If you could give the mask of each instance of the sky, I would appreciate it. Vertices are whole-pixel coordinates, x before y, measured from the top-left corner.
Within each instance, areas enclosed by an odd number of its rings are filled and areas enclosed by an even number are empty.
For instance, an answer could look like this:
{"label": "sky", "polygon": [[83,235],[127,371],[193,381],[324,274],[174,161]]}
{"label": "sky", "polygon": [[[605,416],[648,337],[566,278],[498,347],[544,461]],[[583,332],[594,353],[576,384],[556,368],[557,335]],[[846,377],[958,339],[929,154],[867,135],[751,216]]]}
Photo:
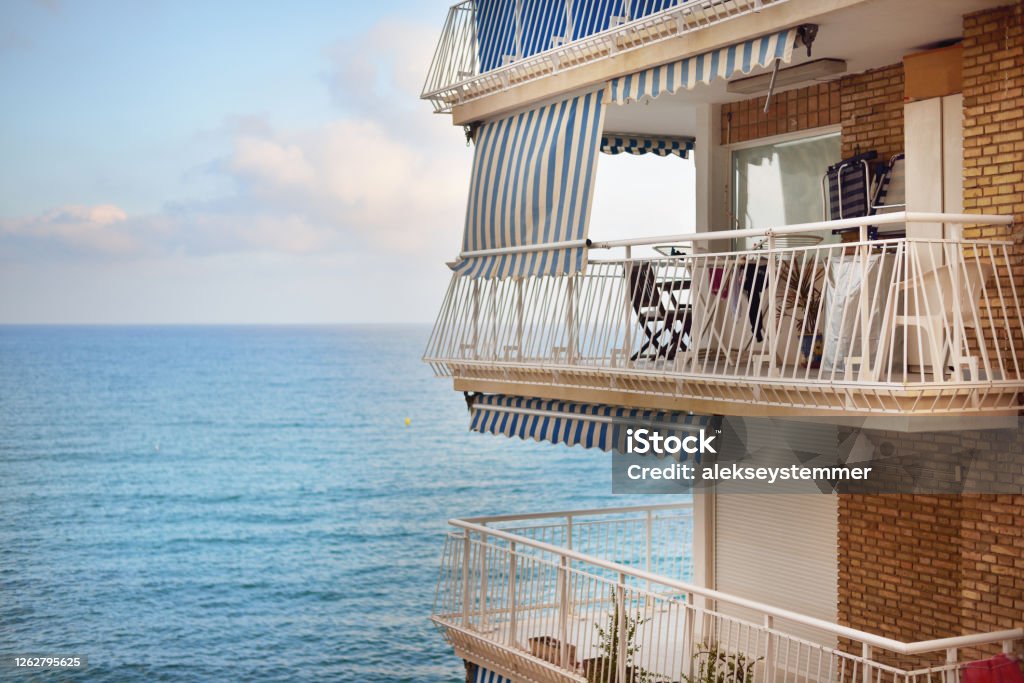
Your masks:
{"label": "sky", "polygon": [[[449,3],[424,0],[380,3],[307,0],[292,2],[52,0],[3,0],[0,13],[0,323],[270,323],[432,322],[451,275],[444,262],[456,257],[461,241],[472,152],[460,130],[418,97]],[[637,191],[692,185],[692,162],[623,156],[601,158],[593,217],[592,237],[678,232],[692,226],[692,214],[637,200]]]}

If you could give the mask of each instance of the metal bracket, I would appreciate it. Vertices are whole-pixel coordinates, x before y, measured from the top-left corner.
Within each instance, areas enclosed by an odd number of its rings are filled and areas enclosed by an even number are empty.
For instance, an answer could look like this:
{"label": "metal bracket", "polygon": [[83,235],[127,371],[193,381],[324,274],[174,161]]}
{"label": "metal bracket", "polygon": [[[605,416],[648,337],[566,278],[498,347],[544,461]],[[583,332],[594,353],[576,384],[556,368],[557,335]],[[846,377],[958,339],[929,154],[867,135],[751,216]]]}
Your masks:
{"label": "metal bracket", "polygon": [[798,44],[805,46],[807,51],[807,56],[811,57],[812,47],[813,43],[817,35],[819,28],[817,24],[802,24],[797,29],[797,40]]}

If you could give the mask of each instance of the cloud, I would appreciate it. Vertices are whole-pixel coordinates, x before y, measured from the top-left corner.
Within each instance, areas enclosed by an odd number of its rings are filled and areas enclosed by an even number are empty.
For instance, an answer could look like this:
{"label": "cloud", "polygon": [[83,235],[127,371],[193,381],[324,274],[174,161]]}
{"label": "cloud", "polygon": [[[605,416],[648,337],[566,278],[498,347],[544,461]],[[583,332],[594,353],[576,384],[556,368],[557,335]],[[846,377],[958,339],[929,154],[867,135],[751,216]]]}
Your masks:
{"label": "cloud", "polygon": [[342,239],[354,237],[385,248],[417,248],[448,224],[459,224],[468,184],[468,155],[460,152],[457,138],[408,140],[389,127],[369,118],[340,120],[312,130],[268,132],[259,136],[246,134],[236,137],[232,152],[222,166],[240,186],[242,194],[263,205],[303,216],[312,225],[319,225]]}
{"label": "cloud", "polygon": [[233,190],[213,200],[168,200],[159,211],[131,216],[112,204],[60,207],[37,216],[0,222],[0,250],[16,241],[23,250],[51,247],[64,254],[127,258],[165,254],[213,254],[264,251],[289,253],[336,252],[357,249],[414,254],[431,244],[448,255],[456,249],[463,219],[471,156],[459,131],[444,117],[432,116],[429,105],[418,99],[419,86],[437,29],[396,20],[382,21],[353,44],[336,45],[324,51],[329,68],[324,81],[341,109],[336,120],[301,128],[276,127],[270,118],[242,114],[230,116],[216,130],[203,132],[201,138],[230,151],[205,165],[205,171],[222,177]]}
{"label": "cloud", "polygon": [[236,192],[213,200],[169,202],[158,212],[130,216],[116,204],[62,206],[27,218],[0,220],[0,251],[39,258],[49,252],[62,256],[120,258],[166,254],[210,254],[267,251],[289,253],[334,252],[356,249],[414,254],[429,244],[442,244],[449,253],[457,244],[468,182],[468,160],[448,152],[403,142],[372,120],[346,120],[299,131],[270,130],[263,134],[241,133],[233,139],[231,153],[215,165],[217,171],[233,181]]}
{"label": "cloud", "polygon": [[332,67],[324,77],[329,90],[336,103],[351,111],[370,113],[379,118],[415,110],[421,113],[431,109],[418,99],[428,66],[431,61],[438,33],[436,26],[412,23],[401,19],[389,19],[377,23],[356,40],[337,43],[325,51]]}
{"label": "cloud", "polygon": [[137,251],[139,245],[136,238],[127,227],[128,215],[123,209],[110,203],[92,206],[71,205],[58,208],[28,219],[0,221],[0,236],[24,242],[55,240],[65,245],[87,252],[94,252],[108,255],[133,253]]}
{"label": "cloud", "polygon": [[330,68],[324,76],[327,87],[345,116],[317,128],[289,131],[247,121],[234,132],[232,153],[220,167],[238,183],[243,195],[292,214],[301,214],[312,230],[331,233],[320,235],[326,243],[344,243],[352,238],[390,250],[416,251],[431,241],[444,240],[449,252],[454,250],[461,229],[472,158],[461,132],[445,117],[432,115],[430,105],[418,98],[437,35],[436,26],[415,24],[401,19],[385,19],[354,41],[335,44],[326,50]]}
{"label": "cloud", "polygon": [[67,207],[53,215],[53,220],[62,223],[75,223],[84,222],[99,226],[106,226],[127,220],[127,214],[122,208],[107,204],[90,207],[76,206]]}

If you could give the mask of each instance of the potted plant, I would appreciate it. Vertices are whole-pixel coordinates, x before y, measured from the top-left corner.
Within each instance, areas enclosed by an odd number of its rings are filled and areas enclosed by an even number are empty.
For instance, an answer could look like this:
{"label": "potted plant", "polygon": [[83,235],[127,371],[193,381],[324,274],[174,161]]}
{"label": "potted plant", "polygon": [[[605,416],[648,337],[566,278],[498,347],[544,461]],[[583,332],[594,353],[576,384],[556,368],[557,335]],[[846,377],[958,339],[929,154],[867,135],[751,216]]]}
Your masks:
{"label": "potted plant", "polygon": [[[613,608],[610,612],[606,626],[599,624],[594,625],[598,632],[600,656],[583,660],[583,672],[588,683],[615,683],[617,679],[620,635],[618,610]],[[634,658],[641,647],[635,643],[637,629],[648,620],[640,618],[639,611],[634,618],[626,614],[624,654],[626,667],[626,681],[633,683],[656,683],[659,679],[654,678],[650,673],[634,665]]]}
{"label": "potted plant", "polygon": [[[551,636],[536,636],[528,639],[529,648],[531,655],[562,667],[562,655],[563,645],[560,640]],[[576,666],[577,647],[567,642],[564,646],[565,652],[565,657],[571,668]]]}
{"label": "potted plant", "polygon": [[731,653],[721,648],[717,642],[700,643],[693,658],[697,663],[696,670],[693,676],[683,675],[685,683],[754,683],[754,666],[764,657],[751,658],[741,653]]}

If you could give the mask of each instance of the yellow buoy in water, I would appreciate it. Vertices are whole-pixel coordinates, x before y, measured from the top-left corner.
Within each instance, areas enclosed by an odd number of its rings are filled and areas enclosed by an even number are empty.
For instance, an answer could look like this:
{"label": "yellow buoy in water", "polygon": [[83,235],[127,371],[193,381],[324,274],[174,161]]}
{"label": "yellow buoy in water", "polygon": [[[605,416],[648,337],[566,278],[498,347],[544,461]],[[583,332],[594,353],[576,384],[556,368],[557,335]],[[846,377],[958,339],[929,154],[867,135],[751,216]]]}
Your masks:
{"label": "yellow buoy in water", "polygon": [[408,417],[406,417],[404,421],[407,427],[411,425],[411,419]]}

